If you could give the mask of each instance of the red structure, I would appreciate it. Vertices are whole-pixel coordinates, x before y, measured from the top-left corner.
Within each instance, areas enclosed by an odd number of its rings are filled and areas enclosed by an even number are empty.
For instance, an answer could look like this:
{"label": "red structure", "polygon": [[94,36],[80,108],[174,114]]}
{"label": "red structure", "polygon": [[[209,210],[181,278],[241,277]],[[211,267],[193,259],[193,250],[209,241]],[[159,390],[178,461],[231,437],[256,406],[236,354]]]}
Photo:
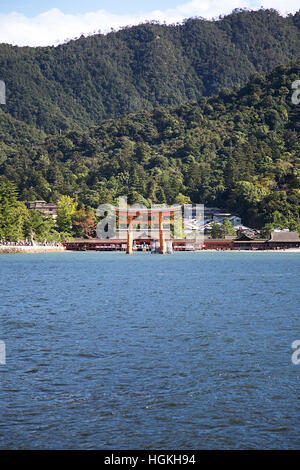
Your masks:
{"label": "red structure", "polygon": [[[258,250],[300,248],[300,240],[297,233],[289,232],[283,232],[279,233],[273,232],[271,236],[270,240],[258,239],[240,240],[226,239],[207,239],[203,241],[199,241],[186,239],[172,239],[172,246],[174,251],[190,251],[206,249],[217,250]],[[76,239],[65,243],[66,249],[76,251],[124,251],[129,252],[128,242],[128,238],[116,239]],[[146,237],[142,237],[132,241],[131,250],[142,251],[150,251],[153,239]],[[164,236],[163,238],[163,246],[165,243]],[[159,217],[156,219],[159,221]],[[132,226],[134,221],[132,221]]]}
{"label": "red structure", "polygon": [[126,226],[127,230],[127,254],[133,254],[133,226],[145,226],[147,232],[151,227],[158,226],[159,232],[159,254],[166,254],[166,248],[164,232],[164,224],[171,225],[169,224],[174,224],[174,217],[176,213],[181,213],[181,206],[163,207],[150,208],[115,207],[115,210],[118,221],[119,227]]}
{"label": "red structure", "polygon": [[225,250],[231,250],[233,247],[233,241],[231,238],[230,240],[226,239],[207,239],[204,241],[204,245],[203,248],[206,249]]}
{"label": "red structure", "polygon": [[65,242],[66,249],[74,251],[125,251],[127,245],[126,240],[110,239],[76,239],[71,241]]}
{"label": "red structure", "polygon": [[[65,242],[66,249],[74,251],[127,251],[127,239],[76,239],[74,240]],[[172,246],[174,251],[194,251],[195,249],[199,250],[203,248],[203,242],[196,243],[192,240],[182,239],[173,239],[172,242]],[[151,246],[152,240],[149,238],[140,238],[133,241],[133,250],[138,251],[151,251]]]}

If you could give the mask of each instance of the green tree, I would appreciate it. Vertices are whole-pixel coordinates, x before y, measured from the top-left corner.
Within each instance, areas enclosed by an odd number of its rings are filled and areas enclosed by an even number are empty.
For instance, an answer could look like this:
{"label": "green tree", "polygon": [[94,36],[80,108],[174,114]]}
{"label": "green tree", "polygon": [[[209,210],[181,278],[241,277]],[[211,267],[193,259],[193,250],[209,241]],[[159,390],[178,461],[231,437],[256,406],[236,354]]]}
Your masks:
{"label": "green tree", "polygon": [[210,237],[213,239],[223,238],[223,232],[221,227],[218,223],[214,222],[212,222],[210,226]]}
{"label": "green tree", "polygon": [[18,195],[16,187],[11,181],[2,181],[0,184],[0,239],[7,241],[16,241],[24,239],[24,226],[25,222],[28,217],[28,210],[23,202],[18,201]]}
{"label": "green tree", "polygon": [[32,234],[34,240],[41,242],[48,241],[52,241],[54,237],[53,236],[53,228],[55,223],[52,217],[46,217],[38,211],[30,209],[28,212],[29,213],[24,225],[24,234],[27,239],[30,239]]}
{"label": "green tree", "polygon": [[190,204],[191,202],[191,200],[189,196],[186,196],[181,193],[177,193],[179,194],[177,195],[174,202],[181,205]]}
{"label": "green tree", "polygon": [[71,234],[72,226],[72,218],[76,211],[77,203],[74,199],[69,196],[63,195],[58,201],[57,217],[56,222],[59,231]]}
{"label": "green tree", "polygon": [[236,232],[233,225],[228,218],[225,217],[223,221],[221,226],[222,238],[224,238],[229,235],[235,236]]}

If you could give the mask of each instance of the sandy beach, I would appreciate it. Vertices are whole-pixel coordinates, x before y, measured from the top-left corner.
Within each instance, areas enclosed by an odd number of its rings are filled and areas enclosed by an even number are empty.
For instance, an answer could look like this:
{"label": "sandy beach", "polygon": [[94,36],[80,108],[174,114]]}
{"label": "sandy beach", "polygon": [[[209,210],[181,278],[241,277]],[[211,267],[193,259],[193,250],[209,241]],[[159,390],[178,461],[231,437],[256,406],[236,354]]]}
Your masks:
{"label": "sandy beach", "polygon": [[63,246],[41,246],[37,245],[33,246],[11,245],[12,246],[6,245],[0,245],[0,254],[3,253],[44,253],[59,252],[66,251],[65,247]]}

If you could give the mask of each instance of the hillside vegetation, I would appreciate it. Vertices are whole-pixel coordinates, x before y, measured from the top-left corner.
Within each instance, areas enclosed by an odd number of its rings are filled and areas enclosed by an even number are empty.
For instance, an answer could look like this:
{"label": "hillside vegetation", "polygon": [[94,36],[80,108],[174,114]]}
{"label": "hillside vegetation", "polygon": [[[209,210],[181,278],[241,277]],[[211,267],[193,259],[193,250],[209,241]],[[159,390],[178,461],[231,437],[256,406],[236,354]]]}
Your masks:
{"label": "hillside vegetation", "polygon": [[98,125],[103,119],[114,118],[160,106],[175,106],[217,93],[222,88],[245,84],[252,74],[271,71],[275,66],[300,59],[300,13],[283,18],[274,10],[263,10],[256,11],[237,11],[216,21],[200,19],[188,19],[184,23],[171,26],[150,23],[126,28],[106,35],[100,34],[78,39],[56,47],[17,47],[4,44],[0,45],[0,79],[5,81],[7,90],[7,105],[2,107],[3,111],[15,119],[52,134],[69,129],[86,129],[93,125]]}
{"label": "hillside vegetation", "polygon": [[[100,126],[93,126],[88,131],[70,130],[61,135],[47,136],[41,143],[42,135],[36,135],[36,141],[26,146],[16,139],[14,143],[7,141],[1,151],[5,158],[0,166],[0,179],[16,182],[22,200],[43,199],[56,202],[62,194],[78,199],[79,204],[95,208],[101,203],[114,203],[119,195],[128,195],[129,202],[156,203],[184,203],[190,201],[212,205],[238,213],[242,216],[244,223],[257,227],[272,225],[299,229],[300,172],[300,106],[292,103],[292,83],[300,77],[300,61],[291,64],[277,67],[267,75],[254,74],[246,86],[231,89],[223,88],[218,95],[180,106],[161,107],[104,121]],[[11,128],[28,136],[28,127],[16,127],[19,123],[11,122]]]}

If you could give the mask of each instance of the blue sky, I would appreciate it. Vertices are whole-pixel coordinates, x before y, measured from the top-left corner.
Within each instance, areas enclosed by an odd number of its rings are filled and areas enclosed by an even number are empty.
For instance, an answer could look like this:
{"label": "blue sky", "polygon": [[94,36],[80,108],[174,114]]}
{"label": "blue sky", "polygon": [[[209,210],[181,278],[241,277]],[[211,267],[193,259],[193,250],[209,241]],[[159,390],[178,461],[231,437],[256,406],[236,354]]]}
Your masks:
{"label": "blue sky", "polygon": [[74,0],[62,0],[58,1],[52,0],[45,0],[41,1],[37,0],[2,0],[0,6],[0,13],[8,13],[14,10],[27,16],[32,17],[51,9],[56,8],[60,9],[63,13],[85,13],[95,11],[102,9],[117,14],[135,13],[141,11],[145,11],[146,12],[158,9],[164,9],[173,8],[185,2],[184,1],[178,0],[151,0],[151,2],[143,0]]}
{"label": "blue sky", "polygon": [[0,43],[5,43],[22,46],[41,46],[56,45],[79,36],[93,34],[97,32],[106,33],[112,29],[117,30],[122,27],[141,23],[151,19],[169,24],[181,22],[186,18],[198,16],[210,19],[231,13],[234,8],[258,9],[262,6],[266,8],[273,8],[284,14],[297,12],[300,8],[299,0],[154,0],[150,1],[140,0],[43,0],[0,0]]}

